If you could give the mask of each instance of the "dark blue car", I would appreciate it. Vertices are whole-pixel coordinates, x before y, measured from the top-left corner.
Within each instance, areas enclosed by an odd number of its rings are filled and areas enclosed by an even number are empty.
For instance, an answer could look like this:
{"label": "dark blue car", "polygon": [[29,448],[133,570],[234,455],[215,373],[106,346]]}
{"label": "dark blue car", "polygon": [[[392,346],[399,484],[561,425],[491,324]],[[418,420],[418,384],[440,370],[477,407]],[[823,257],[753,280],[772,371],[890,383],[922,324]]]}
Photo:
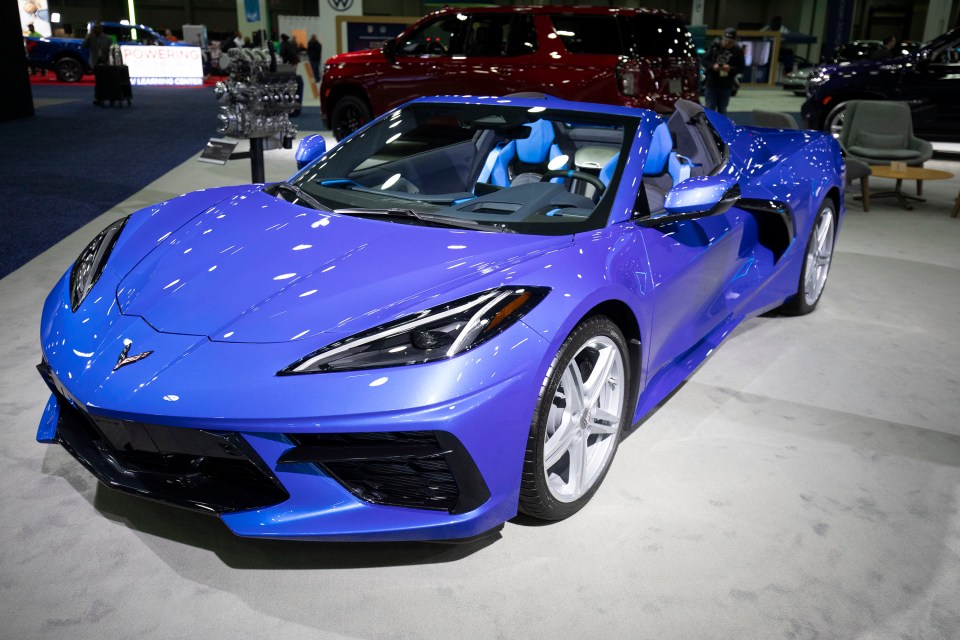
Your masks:
{"label": "dark blue car", "polygon": [[49,294],[41,317],[42,373],[52,392],[38,431],[38,441],[59,443],[109,487],[217,515],[236,535],[337,540],[462,539],[492,531],[519,511],[548,521],[568,517],[583,507],[600,486],[624,433],[674,391],[743,319],[770,311],[800,315],[814,310],[824,289],[843,212],[843,163],[838,145],[828,134],[738,127],[728,119],[682,99],[668,121],[651,111],[536,97],[422,98],[386,113],[324,154],[309,163],[311,139],[300,145],[306,167],[287,182],[200,190],[119,219],[94,238]]}
{"label": "dark blue car", "polygon": [[915,132],[921,137],[942,140],[960,139],[960,60],[960,28],[950,31],[913,51],[882,60],[865,59],[853,62],[825,65],[817,68],[810,78],[807,87],[807,99],[802,108],[802,114],[809,127],[839,134],[848,102],[852,100],[894,100],[907,102],[913,111]]}

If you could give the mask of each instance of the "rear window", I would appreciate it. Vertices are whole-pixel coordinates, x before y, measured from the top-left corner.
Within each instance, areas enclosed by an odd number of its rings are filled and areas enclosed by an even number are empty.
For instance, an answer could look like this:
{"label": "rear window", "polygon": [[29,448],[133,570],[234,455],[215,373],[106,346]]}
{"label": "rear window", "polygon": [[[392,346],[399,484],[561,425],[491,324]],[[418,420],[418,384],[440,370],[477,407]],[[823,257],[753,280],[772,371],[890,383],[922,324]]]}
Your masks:
{"label": "rear window", "polygon": [[616,17],[612,16],[592,15],[552,15],[550,18],[555,32],[561,39],[564,46],[570,53],[581,54],[596,54],[625,55],[627,51],[620,33],[619,23]]}
{"label": "rear window", "polygon": [[626,19],[632,31],[635,55],[643,57],[664,56],[683,56],[694,50],[691,37],[682,21],[678,19],[658,16],[638,15]]}

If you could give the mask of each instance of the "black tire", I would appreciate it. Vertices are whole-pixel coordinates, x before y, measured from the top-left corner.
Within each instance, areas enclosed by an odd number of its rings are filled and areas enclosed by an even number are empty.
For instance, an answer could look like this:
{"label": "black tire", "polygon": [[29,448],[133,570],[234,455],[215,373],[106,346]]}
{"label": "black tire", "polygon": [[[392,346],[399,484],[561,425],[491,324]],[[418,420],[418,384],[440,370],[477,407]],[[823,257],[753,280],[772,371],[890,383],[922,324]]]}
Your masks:
{"label": "black tire", "polygon": [[72,58],[66,57],[57,61],[54,66],[54,70],[59,81],[71,83],[81,81],[83,74],[83,67],[80,62]]}
{"label": "black tire", "polygon": [[[781,306],[778,310],[782,315],[797,316],[811,313],[817,306],[825,288],[831,262],[836,234],[836,209],[832,200],[828,199],[821,204],[805,249],[804,260],[799,280],[797,294]],[[812,273],[811,270],[821,270]]]}
{"label": "black tire", "polygon": [[[614,458],[620,437],[630,418],[630,372],[629,353],[624,336],[617,326],[605,316],[593,316],[580,323],[566,339],[554,359],[543,382],[530,429],[523,467],[519,504],[520,511],[535,518],[554,521],[569,517],[585,506],[599,488]],[[580,460],[579,471],[573,472],[575,456]],[[575,390],[579,381],[584,383],[579,394]],[[591,389],[596,389],[596,399],[591,401]],[[549,452],[547,442],[555,442]],[[579,486],[581,477],[586,486]]]}
{"label": "black tire", "polygon": [[845,117],[845,112],[849,103],[843,101],[835,105],[830,111],[824,121],[822,129],[826,132],[831,133],[835,138],[839,139],[842,130]]}
{"label": "black tire", "polygon": [[331,128],[335,138],[339,141],[372,120],[372,115],[370,109],[362,98],[349,95],[341,98],[334,104],[331,114]]}

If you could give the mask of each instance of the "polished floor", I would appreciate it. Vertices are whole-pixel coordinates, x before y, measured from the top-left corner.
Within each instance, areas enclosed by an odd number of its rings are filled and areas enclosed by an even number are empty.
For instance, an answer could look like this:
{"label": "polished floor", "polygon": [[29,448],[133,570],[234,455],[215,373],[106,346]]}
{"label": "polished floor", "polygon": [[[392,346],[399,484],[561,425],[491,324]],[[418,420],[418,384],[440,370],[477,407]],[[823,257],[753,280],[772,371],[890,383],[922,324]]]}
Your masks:
{"label": "polished floor", "polygon": [[[949,217],[960,179],[925,183],[926,202],[907,212],[891,200],[875,200],[869,214],[848,194],[847,213],[824,298],[815,314],[799,318],[764,317],[748,321],[664,404],[624,441],[604,486],[585,510],[567,521],[540,527],[520,518],[507,524],[497,539],[472,546],[266,542],[235,538],[212,518],[129,497],[103,488],[61,448],[33,441],[48,392],[33,367],[39,361],[38,322],[45,293],[94,233],[111,220],[142,206],[199,187],[247,181],[250,168],[242,162],[221,167],[189,160],[3,279],[0,283],[0,489],[0,638],[211,638],[727,638],[957,638],[960,634],[960,233],[960,220]],[[787,92],[746,92],[730,106],[735,110],[795,104]],[[290,152],[268,153],[267,179],[283,178],[294,170]],[[960,162],[934,161],[927,166],[960,173]]]}

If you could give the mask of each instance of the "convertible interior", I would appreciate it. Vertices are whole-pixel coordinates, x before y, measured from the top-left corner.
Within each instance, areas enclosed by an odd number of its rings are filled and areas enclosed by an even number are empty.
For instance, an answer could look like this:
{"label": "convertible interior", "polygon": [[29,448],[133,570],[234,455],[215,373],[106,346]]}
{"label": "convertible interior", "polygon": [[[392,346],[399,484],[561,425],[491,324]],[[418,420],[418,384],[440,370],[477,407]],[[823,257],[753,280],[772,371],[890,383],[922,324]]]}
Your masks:
{"label": "convertible interior", "polygon": [[[541,109],[532,114],[526,109],[509,110],[432,108],[426,105],[420,112],[410,108],[395,113],[388,122],[346,142],[343,150],[331,155],[325,175],[310,175],[310,184],[324,187],[318,197],[333,207],[402,208],[508,227],[531,224],[564,225],[588,220],[598,208],[608,187],[618,179],[624,147],[634,138],[632,120],[606,116],[593,118]],[[666,194],[673,185],[689,177],[714,173],[724,160],[725,151],[699,104],[680,100],[671,118],[656,128],[643,173],[643,188],[649,212],[661,209]],[[344,161],[354,143],[370,149],[357,164]]]}

